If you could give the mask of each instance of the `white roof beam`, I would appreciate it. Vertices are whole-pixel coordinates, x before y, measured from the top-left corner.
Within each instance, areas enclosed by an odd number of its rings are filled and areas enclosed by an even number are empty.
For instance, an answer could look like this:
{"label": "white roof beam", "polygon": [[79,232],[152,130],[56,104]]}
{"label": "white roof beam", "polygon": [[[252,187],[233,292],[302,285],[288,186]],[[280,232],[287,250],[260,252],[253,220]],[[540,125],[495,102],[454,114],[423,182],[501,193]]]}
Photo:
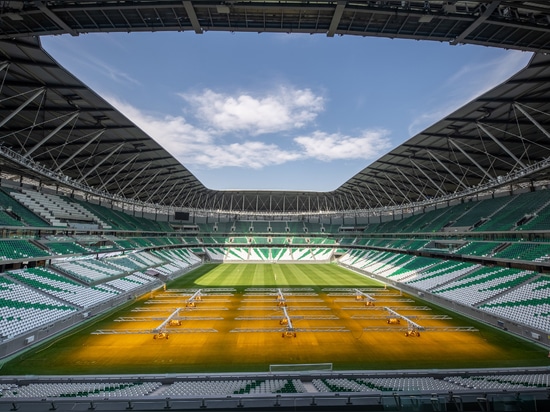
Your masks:
{"label": "white roof beam", "polygon": [[65,31],[73,36],[78,36],[78,32],[74,30],[68,25],[51,10],[41,1],[35,0],[34,2],[39,9],[50,18],[53,22],[59,26]]}
{"label": "white roof beam", "polygon": [[340,22],[344,10],[346,5],[346,1],[338,1],[328,30],[327,33],[327,37],[334,37],[336,31]]}
{"label": "white roof beam", "polygon": [[105,129],[103,129],[90,138],[86,143],[82,145],[63,162],[54,170],[59,171],[63,168],[63,167],[73,159],[87,147],[94,141],[100,137],[105,131]]}
{"label": "white roof beam", "polygon": [[393,179],[390,179],[385,173],[384,175],[387,180],[393,184],[393,185],[399,192],[407,202],[411,203],[411,201],[408,196],[403,193],[403,192],[398,186]]}
{"label": "white roof beam", "polygon": [[171,177],[172,176],[167,176],[166,178],[161,184],[157,185],[157,187],[153,193],[149,196],[145,202],[148,203],[150,203],[149,202],[164,185]]}
{"label": "white roof beam", "polygon": [[46,89],[43,86],[36,91],[30,97],[11,113],[3,119],[0,122],[0,128],[2,127],[10,120],[14,117],[29,104],[36,98],[45,92]]}
{"label": "white roof beam", "polygon": [[52,131],[33,147],[26,152],[23,156],[23,158],[27,158],[32,155],[32,153],[42,146],[45,143],[51,138],[54,136],[69,123],[78,117],[79,113],[78,111],[69,116],[64,122],[63,122]]}
{"label": "white roof beam", "polygon": [[127,188],[127,187],[133,183],[135,179],[136,179],[145,171],[151,166],[152,162],[149,162],[145,167],[141,168],[133,177],[119,192],[120,196]]}
{"label": "white roof beam", "polygon": [[170,188],[166,193],[161,199],[158,203],[157,201],[158,204],[162,204],[165,199],[172,191],[176,185],[180,183],[179,181],[176,181]]}
{"label": "white roof beam", "polygon": [[381,207],[385,206],[380,202],[379,197],[375,195],[373,191],[372,191],[368,185],[364,186],[367,188],[375,200],[376,200],[380,207]]}
{"label": "white roof beam", "polygon": [[466,157],[486,176],[491,180],[493,179],[493,176],[492,176],[478,163],[458,145],[459,144],[455,142],[451,139],[448,139],[449,143],[453,145],[456,148]]}
{"label": "white roof beam", "polygon": [[518,164],[523,168],[526,168],[526,165],[518,158],[501,142],[482,124],[478,122],[479,123],[476,123],[479,128],[489,137],[503,150]]}
{"label": "white roof beam", "polygon": [[378,186],[386,195],[391,202],[395,205],[397,205],[395,201],[393,200],[393,196],[390,196],[386,190],[384,188],[378,181],[378,179],[375,179],[375,182]]}
{"label": "white roof beam", "polygon": [[193,6],[191,1],[183,1],[183,4],[190,21],[193,28],[196,34],[202,34],[203,32],[202,27],[201,27]]}
{"label": "white roof beam", "polygon": [[122,167],[118,168],[118,170],[113,174],[99,187],[99,190],[101,190],[106,186],[123,170],[140,155],[138,154],[136,154],[126,162],[125,163]]}
{"label": "white roof beam", "polygon": [[412,182],[400,169],[396,169],[409,183],[411,186],[411,187],[415,188],[422,197],[426,200],[427,200],[427,198],[425,194],[417,187],[417,185]]}
{"label": "white roof beam", "polygon": [[442,162],[430,151],[428,149],[427,153],[442,167],[446,170],[448,174],[452,176],[458,183],[461,186],[465,189],[468,187]]}
{"label": "white roof beam", "polygon": [[[370,204],[363,194],[363,191],[361,190],[357,190],[363,199],[368,208],[371,208]],[[318,209],[320,209],[319,206]]]}
{"label": "white roof beam", "polygon": [[161,172],[162,171],[157,171],[154,175],[150,177],[148,181],[143,185],[142,185],[140,189],[134,196],[134,198],[137,198],[140,193],[158,176]]}
{"label": "white roof beam", "polygon": [[432,178],[418,165],[411,159],[410,160],[411,164],[415,166],[425,177],[433,186],[437,191],[438,192],[443,194],[444,196],[446,193],[440,189],[440,187],[441,186],[434,182]]}
{"label": "white roof beam", "polygon": [[458,36],[449,42],[450,45],[456,45],[463,42],[469,34],[473,32],[477,28],[485,21],[489,18],[499,5],[501,2],[501,0],[496,0],[490,3],[483,13],[467,28]]}
{"label": "white roof beam", "polygon": [[550,132],[549,132],[537,121],[528,113],[517,103],[514,103],[513,106],[519,110],[522,113],[540,130],[546,137],[550,138]]}
{"label": "white roof beam", "polygon": [[105,156],[92,168],[87,172],[79,179],[78,178],[78,182],[81,182],[92,173],[96,170],[106,161],[115,153],[121,149],[124,145],[124,143],[121,143],[112,150]]}

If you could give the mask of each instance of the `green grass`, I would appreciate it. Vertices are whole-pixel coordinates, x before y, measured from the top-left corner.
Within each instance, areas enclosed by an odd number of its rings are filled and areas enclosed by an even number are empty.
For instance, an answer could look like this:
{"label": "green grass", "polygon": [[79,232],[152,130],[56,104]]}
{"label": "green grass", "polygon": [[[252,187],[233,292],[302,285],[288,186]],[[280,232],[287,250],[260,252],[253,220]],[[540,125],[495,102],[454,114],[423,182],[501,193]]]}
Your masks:
{"label": "green grass", "polygon": [[224,264],[222,265],[205,265],[190,277],[183,277],[169,285],[173,288],[186,287],[234,287],[240,289],[248,287],[311,287],[318,290],[324,287],[352,287],[356,286],[367,287],[382,287],[380,283],[370,278],[357,275],[336,265],[324,264]]}
{"label": "green grass", "polygon": [[[362,303],[355,302],[353,297],[339,298],[323,292],[322,288],[378,287],[382,290],[384,286],[369,277],[361,276],[336,265],[304,264],[224,264],[203,266],[170,283],[167,290],[187,288],[235,288],[231,296],[206,296],[196,309],[185,313],[191,319],[185,321],[185,328],[214,328],[218,333],[193,333],[171,334],[169,340],[154,340],[150,334],[115,335],[94,335],[90,333],[99,329],[152,329],[161,321],[125,322],[114,321],[121,316],[145,316],[133,309],[154,308],[170,311],[185,304],[162,303],[163,292],[148,294],[131,304],[92,320],[60,337],[31,349],[4,364],[1,370],[3,375],[169,373],[267,371],[270,364],[309,363],[332,362],[336,370],[505,367],[550,365],[546,350],[516,337],[432,305],[430,314],[450,314],[451,320],[431,322],[436,326],[475,326],[480,332],[423,332],[421,338],[407,338],[399,331],[367,332],[363,328],[386,326],[383,319],[357,320],[351,315],[384,314],[384,311],[367,311]],[[304,329],[329,326],[345,326],[349,332],[299,332],[297,338],[282,338],[280,333],[262,331],[234,333],[235,328],[264,329],[278,329],[280,312],[273,297],[265,296],[259,304],[245,289],[262,287],[293,288],[310,288],[317,293],[314,302],[288,299],[295,327]],[[338,320],[308,320],[304,314],[333,314]],[[268,320],[237,320],[244,315],[251,316],[266,315]],[[401,296],[415,301],[398,305],[428,305],[412,296]],[[207,316],[222,318],[215,320],[194,320],[191,316]],[[377,306],[391,305],[378,301]]]}

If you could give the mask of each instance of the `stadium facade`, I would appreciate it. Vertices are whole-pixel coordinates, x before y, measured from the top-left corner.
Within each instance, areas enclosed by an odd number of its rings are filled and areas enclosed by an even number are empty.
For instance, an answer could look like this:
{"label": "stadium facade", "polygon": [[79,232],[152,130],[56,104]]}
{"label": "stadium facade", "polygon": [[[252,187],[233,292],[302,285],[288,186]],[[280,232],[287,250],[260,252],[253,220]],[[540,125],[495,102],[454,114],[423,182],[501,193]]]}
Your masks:
{"label": "stadium facade", "polygon": [[[0,125],[2,262],[5,312],[19,302],[19,311],[30,318],[22,327],[11,314],[2,317],[0,353],[4,358],[156,287],[164,280],[179,276],[209,260],[335,262],[539,344],[550,347],[548,314],[550,214],[548,188],[550,121],[550,6],[544,2],[500,1],[87,1],[6,1],[0,7]],[[219,191],[208,189],[168,152],[48,55],[40,46],[40,36],[160,30],[307,33],[333,35],[379,36],[518,49],[535,53],[527,66],[513,77],[445,117],[372,163],[332,192],[262,191]],[[363,375],[311,375],[305,380],[330,394],[313,397],[306,391],[227,400],[222,397],[188,396],[179,400],[148,397],[162,386],[176,385],[178,378],[149,379],[136,385],[136,377],[105,377],[112,393],[139,386],[147,391],[125,392],[119,404],[83,399],[71,402],[59,399],[61,393],[107,393],[104,389],[77,386],[55,395],[30,393],[20,398],[14,396],[33,386],[35,378],[5,381],[0,407],[68,409],[87,407],[91,409],[187,409],[255,407],[265,409],[367,408],[371,410],[463,410],[541,410],[547,402],[548,372],[537,368],[527,371],[475,371],[479,381],[505,381],[516,395],[501,394],[502,386],[472,386],[462,371],[445,372],[445,377],[411,372],[417,383],[429,378],[440,384],[401,389],[397,383],[391,396],[377,392],[366,396],[363,389],[374,386]],[[138,259],[113,269],[108,255],[133,251]],[[193,382],[234,380],[246,388],[245,376],[192,377]],[[299,388],[302,380],[290,373],[269,385]],[[87,272],[84,263],[74,258],[102,254],[107,258]],[[74,289],[53,296],[61,277]],[[380,271],[382,262],[394,262],[394,272]],[[103,285],[108,289],[91,295],[92,286]],[[42,303],[40,315],[26,311]],[[57,377],[53,385],[73,379]]]}

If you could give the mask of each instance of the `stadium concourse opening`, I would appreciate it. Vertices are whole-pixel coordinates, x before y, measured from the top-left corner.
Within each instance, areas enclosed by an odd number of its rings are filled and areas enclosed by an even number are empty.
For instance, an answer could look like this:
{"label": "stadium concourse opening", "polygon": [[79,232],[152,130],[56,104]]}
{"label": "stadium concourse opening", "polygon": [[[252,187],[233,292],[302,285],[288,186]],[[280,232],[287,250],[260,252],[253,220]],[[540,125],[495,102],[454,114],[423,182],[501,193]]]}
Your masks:
{"label": "stadium concourse opening", "polygon": [[[178,2],[5,1],[0,8],[0,230],[0,386],[0,410],[174,410],[235,409],[415,411],[548,411],[550,327],[550,208],[549,174],[550,87],[550,3],[518,1],[400,1],[374,2],[322,1],[309,2],[191,1]],[[213,190],[204,186],[183,164],[97,93],[62,67],[41,47],[41,36],[90,34],[94,32],[151,32],[172,30],[203,34],[208,31],[279,32],[411,39],[518,49],[534,53],[526,67],[399,145],[330,192]]]}

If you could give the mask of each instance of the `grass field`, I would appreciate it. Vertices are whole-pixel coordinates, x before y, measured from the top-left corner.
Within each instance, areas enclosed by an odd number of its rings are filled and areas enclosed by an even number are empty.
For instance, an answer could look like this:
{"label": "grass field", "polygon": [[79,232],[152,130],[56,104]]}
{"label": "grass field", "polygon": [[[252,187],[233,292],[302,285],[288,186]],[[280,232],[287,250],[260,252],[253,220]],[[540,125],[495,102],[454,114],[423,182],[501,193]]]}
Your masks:
{"label": "grass field", "polygon": [[[268,371],[271,364],[318,363],[331,362],[336,370],[426,369],[533,366],[550,365],[547,350],[497,330],[452,313],[390,289],[375,281],[334,265],[278,264],[225,264],[221,265],[205,265],[169,284],[166,291],[161,290],[143,296],[131,304],[89,322],[63,336],[28,351],[5,363],[1,371],[2,375],[53,374],[125,374]],[[418,337],[405,337],[403,332],[404,322],[399,325],[388,325],[385,306],[398,307],[397,311],[425,327],[476,327],[476,332],[425,331]],[[170,332],[169,339],[153,339],[153,334],[140,332],[153,329],[163,322],[176,308],[181,308],[182,325]],[[285,288],[286,306],[294,327],[298,329],[297,337],[282,337],[282,310],[277,301],[276,288]],[[367,306],[351,294],[338,289],[363,288],[376,299],[374,307]],[[186,299],[197,289],[204,290],[204,296],[195,308],[185,308]],[[434,319],[435,315],[448,315],[446,319]],[[109,334],[93,334],[106,329]]]}

